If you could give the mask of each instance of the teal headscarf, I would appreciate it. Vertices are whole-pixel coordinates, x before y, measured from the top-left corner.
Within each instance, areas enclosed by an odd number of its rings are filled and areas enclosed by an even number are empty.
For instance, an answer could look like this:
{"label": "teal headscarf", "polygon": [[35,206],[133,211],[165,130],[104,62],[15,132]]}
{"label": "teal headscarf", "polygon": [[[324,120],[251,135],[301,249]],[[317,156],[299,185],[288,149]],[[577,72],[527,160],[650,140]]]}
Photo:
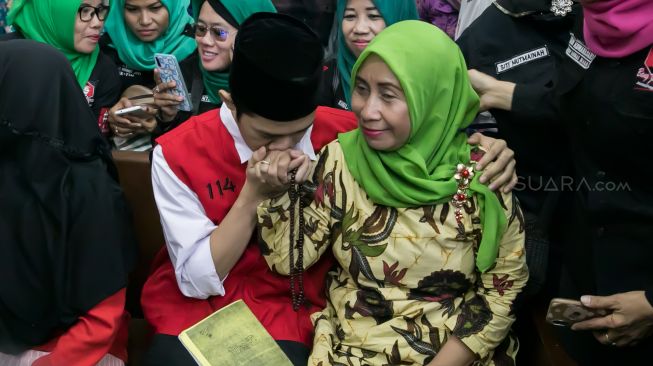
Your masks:
{"label": "teal headscarf", "polygon": [[[253,14],[259,12],[276,12],[276,9],[270,0],[219,0],[239,25],[246,19]],[[204,68],[200,58],[199,63],[200,70],[202,74],[205,90],[212,104],[220,104],[220,99],[218,92],[220,89],[229,90],[229,71],[209,71]],[[198,20],[200,9],[203,4],[206,0],[193,0],[193,9],[196,21]]]}
{"label": "teal headscarf", "polygon": [[81,0],[15,0],[8,15],[8,23],[18,27],[26,38],[51,45],[61,51],[70,62],[80,87],[84,88],[96,64],[99,53],[99,47],[95,48],[91,54],[83,54],[76,51],[74,45],[75,25]]}
{"label": "teal headscarf", "polygon": [[194,21],[187,11],[191,0],[160,0],[167,9],[169,14],[169,24],[167,30],[157,39],[151,42],[143,42],[130,30],[125,21],[124,14],[125,0],[112,0],[111,9],[105,25],[106,32],[110,35],[112,42],[111,46],[115,48],[121,60],[129,67],[136,70],[153,70],[156,66],[154,58],[155,53],[173,54],[180,62],[194,52],[196,45],[195,41],[191,38],[183,35],[186,26]]}
{"label": "teal headscarf", "polygon": [[[471,123],[478,112],[479,100],[470,83],[464,58],[456,44],[443,32],[431,24],[419,21],[403,21],[389,27],[379,34],[361,54],[352,71],[352,83],[365,60],[372,54],[379,56],[392,71],[401,84],[409,111],[411,126],[410,136],[405,144],[395,151],[378,151],[369,147],[359,129],[338,136],[349,171],[366,192],[372,201],[378,204],[395,207],[416,207],[447,202],[457,193],[458,183],[454,177],[458,164],[470,165],[470,150],[465,133],[460,131]],[[483,235],[476,259],[477,268],[483,273],[494,265],[500,239],[505,230],[506,218],[497,196],[486,186],[478,182],[479,173],[470,182],[469,192],[477,194],[483,230]]]}
{"label": "teal headscarf", "polygon": [[[347,104],[349,105],[351,101],[351,83],[350,85],[351,72],[356,59],[353,53],[347,47],[342,29],[342,24],[348,0],[338,0],[336,11],[337,21],[337,43],[338,47],[337,56],[337,65]],[[372,0],[379,11],[385,22],[386,27],[403,20],[415,20],[419,19],[415,1],[411,0]]]}

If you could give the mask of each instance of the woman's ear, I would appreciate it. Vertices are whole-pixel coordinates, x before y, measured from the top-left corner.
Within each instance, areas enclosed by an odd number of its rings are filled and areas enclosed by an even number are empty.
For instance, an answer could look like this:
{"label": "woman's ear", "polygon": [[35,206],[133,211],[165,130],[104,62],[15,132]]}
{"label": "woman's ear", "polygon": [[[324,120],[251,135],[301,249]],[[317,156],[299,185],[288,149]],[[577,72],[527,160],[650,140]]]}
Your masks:
{"label": "woman's ear", "polygon": [[228,109],[230,109],[235,115],[236,111],[236,108],[230,93],[225,90],[221,89],[220,91],[219,89],[219,95],[221,99],[224,102]]}

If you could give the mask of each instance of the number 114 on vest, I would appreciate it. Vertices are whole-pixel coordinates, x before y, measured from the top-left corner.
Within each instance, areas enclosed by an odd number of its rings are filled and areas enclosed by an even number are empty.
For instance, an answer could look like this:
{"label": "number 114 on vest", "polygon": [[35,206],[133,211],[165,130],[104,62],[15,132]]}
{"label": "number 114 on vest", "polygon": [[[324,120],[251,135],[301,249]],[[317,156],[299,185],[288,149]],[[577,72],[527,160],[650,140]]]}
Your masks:
{"label": "number 114 on vest", "polygon": [[229,178],[225,178],[224,183],[218,180],[214,183],[209,183],[206,185],[210,199],[214,199],[214,192],[218,193],[221,199],[227,191],[235,192],[235,186]]}

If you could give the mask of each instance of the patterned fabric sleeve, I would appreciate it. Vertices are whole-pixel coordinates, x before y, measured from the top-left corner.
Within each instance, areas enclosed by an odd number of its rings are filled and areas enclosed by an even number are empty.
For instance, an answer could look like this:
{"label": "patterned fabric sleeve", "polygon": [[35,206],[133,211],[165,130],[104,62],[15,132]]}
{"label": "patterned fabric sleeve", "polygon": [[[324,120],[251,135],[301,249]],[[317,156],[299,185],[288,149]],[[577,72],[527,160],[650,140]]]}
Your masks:
{"label": "patterned fabric sleeve", "polygon": [[528,277],[528,272],[525,259],[525,236],[523,216],[517,200],[512,194],[504,194],[500,196],[507,218],[507,228],[502,238],[495,266],[479,276],[477,280],[475,293],[467,296],[451,318],[447,320],[446,327],[483,361],[507,336],[515,319],[513,312],[513,303],[517,295],[526,284]]}
{"label": "patterned fabric sleeve", "polygon": [[[301,191],[304,204],[304,230],[303,267],[307,268],[314,264],[331,245],[332,207],[336,206],[335,202],[336,192],[341,189],[335,178],[340,176],[340,165],[333,159],[328,158],[335,143],[331,143],[324,148],[318,157],[317,163],[313,165],[308,181],[302,185]],[[260,236],[259,241],[262,253],[271,269],[279,274],[288,275],[290,271],[289,258],[289,248],[291,220],[290,195],[286,193],[280,197],[263,202],[258,208],[258,227]],[[293,208],[295,217],[294,230],[296,239],[298,232],[299,205],[295,204]],[[295,261],[299,256],[295,249],[294,255]]]}

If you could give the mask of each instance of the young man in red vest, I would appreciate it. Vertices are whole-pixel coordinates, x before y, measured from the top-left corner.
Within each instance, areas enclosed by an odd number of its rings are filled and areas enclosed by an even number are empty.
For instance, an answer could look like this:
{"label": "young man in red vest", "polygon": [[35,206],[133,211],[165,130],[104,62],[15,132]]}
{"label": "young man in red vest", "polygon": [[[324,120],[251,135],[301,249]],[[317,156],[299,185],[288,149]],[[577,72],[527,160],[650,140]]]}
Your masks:
{"label": "young man in red vest", "polygon": [[[159,138],[152,158],[152,176],[154,191],[167,244],[154,261],[153,270],[143,289],[142,304],[146,319],[154,326],[155,334],[147,359],[147,365],[195,365],[193,360],[176,338],[179,333],[221,308],[239,299],[244,301],[294,364],[305,365],[312,342],[313,330],[309,315],[323,308],[325,277],[333,262],[327,257],[303,273],[305,305],[293,311],[289,279],[270,272],[253,235],[256,223],[256,206],[270,194],[264,186],[255,186],[246,179],[246,171],[260,168],[261,160],[285,159],[280,179],[306,159],[315,159],[315,153],[339,134],[357,127],[356,117],[350,112],[317,106],[315,101],[321,74],[323,52],[318,37],[299,20],[281,14],[259,13],[246,20],[238,30],[230,74],[231,93],[219,91],[224,102],[221,108],[192,118],[173,131]],[[502,143],[493,143],[489,159],[500,155],[492,175],[508,165],[508,169],[494,184],[510,182],[514,173],[511,151]]]}

